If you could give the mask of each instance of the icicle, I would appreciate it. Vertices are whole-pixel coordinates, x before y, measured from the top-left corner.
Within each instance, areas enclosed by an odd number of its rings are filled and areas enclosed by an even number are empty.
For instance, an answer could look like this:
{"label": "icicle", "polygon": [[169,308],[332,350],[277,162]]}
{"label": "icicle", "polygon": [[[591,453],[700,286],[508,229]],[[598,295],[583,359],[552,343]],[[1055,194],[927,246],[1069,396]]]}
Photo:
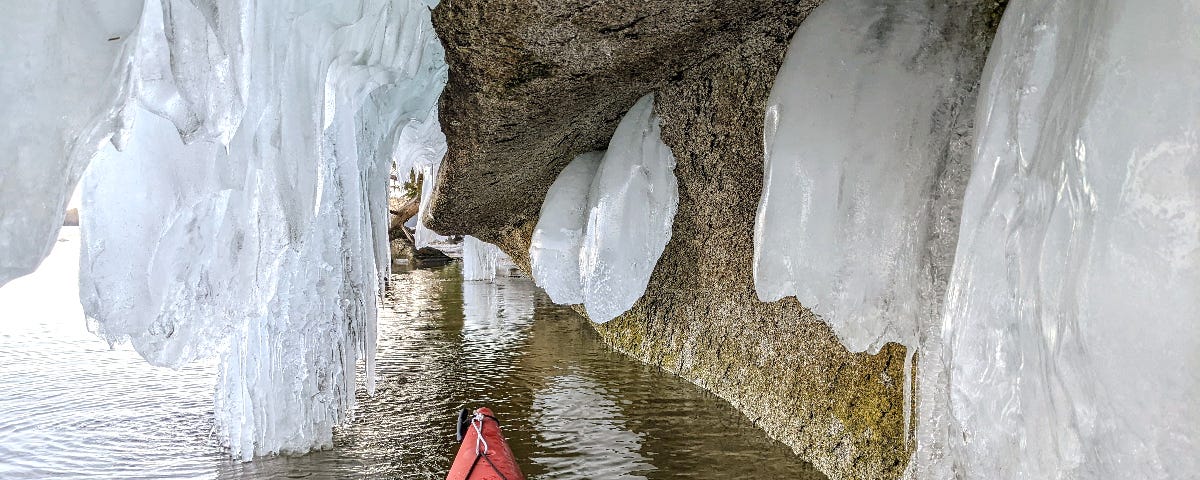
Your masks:
{"label": "icicle", "polygon": [[482,241],[470,236],[465,236],[463,247],[463,276],[465,281],[493,280],[496,276],[497,269],[501,261],[508,258],[497,246]]}

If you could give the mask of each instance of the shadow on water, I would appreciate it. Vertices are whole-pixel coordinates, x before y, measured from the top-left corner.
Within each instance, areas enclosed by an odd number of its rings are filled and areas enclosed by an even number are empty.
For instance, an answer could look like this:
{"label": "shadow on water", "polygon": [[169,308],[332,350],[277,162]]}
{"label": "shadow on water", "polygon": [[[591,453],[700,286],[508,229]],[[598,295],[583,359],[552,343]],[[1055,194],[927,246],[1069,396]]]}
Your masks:
{"label": "shadow on water", "polygon": [[286,457],[229,464],[221,476],[233,479],[271,475],[305,478],[309,473],[386,478],[443,479],[456,449],[453,419],[459,408],[487,405],[496,411],[526,475],[532,479],[825,478],[809,465],[797,459],[787,447],[770,440],[727,403],[689,383],[609,349],[585,320],[569,309],[552,304],[530,280],[516,276],[498,278],[492,282],[462,282],[458,265],[396,273],[379,327],[378,387],[375,397],[361,396],[356,421],[336,433],[334,449],[298,457]]}

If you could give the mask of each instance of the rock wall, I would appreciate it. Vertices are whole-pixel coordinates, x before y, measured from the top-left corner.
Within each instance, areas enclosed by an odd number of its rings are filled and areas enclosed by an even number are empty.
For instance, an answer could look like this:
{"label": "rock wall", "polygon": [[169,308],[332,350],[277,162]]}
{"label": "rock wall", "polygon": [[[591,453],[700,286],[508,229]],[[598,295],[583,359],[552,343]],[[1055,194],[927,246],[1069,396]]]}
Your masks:
{"label": "rock wall", "polygon": [[876,355],[848,353],[824,324],[794,300],[760,303],[753,290],[752,263],[754,217],[763,182],[762,132],[765,103],[793,32],[820,0],[692,0],[673,2],[614,0],[583,4],[565,1],[444,0],[434,12],[434,24],[446,48],[450,76],[440,104],[440,118],[449,143],[427,225],[444,234],[470,234],[500,246],[527,272],[530,238],[544,195],[560,170],[578,153],[605,147],[622,114],[643,94],[658,91],[656,109],[663,122],[662,138],[676,156],[680,199],[672,237],[643,297],[627,314],[597,328],[613,347],[690,380],[731,402],[754,422],[833,478],[896,478],[902,474],[911,453],[904,440],[903,378],[904,348],[891,343]]}

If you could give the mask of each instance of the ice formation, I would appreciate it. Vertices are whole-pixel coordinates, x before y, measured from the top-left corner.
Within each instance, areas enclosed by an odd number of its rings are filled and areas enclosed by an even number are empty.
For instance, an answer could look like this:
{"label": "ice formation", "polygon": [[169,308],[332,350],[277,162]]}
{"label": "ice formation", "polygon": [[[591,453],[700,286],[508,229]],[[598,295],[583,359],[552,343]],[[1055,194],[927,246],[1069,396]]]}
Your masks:
{"label": "ice formation", "polygon": [[543,203],[538,222],[533,233],[529,252],[532,274],[538,286],[544,289],[553,302],[560,304],[584,304],[583,285],[579,265],[580,251],[588,218],[589,192],[604,154],[601,150],[579,155],[568,164],[552,184]]}
{"label": "ice formation", "polygon": [[852,351],[876,351],[887,342],[915,340],[932,280],[928,244],[939,232],[933,231],[928,200],[946,161],[950,138],[948,109],[957,99],[956,76],[962,44],[948,34],[949,18],[962,13],[922,0],[848,0],[821,4],[797,31],[770,95],[766,117],[764,187],[756,220],[754,273],[757,295],[766,302],[793,295],[834,327],[840,339]]}
{"label": "ice formation", "polygon": [[944,317],[953,417],[957,422],[955,466],[971,478],[1188,478],[1200,471],[1200,293],[1200,33],[1200,5],[1190,0],[1160,1],[1152,7],[1133,1],[1079,2],[1029,0],[1011,3],[992,49],[981,92],[975,165],[965,199],[959,245]]}
{"label": "ice formation", "polygon": [[[939,121],[957,70],[954,38],[937,38],[954,11],[929,10],[922,1],[898,9],[896,2],[857,0],[822,4],[798,30],[772,95],[766,123],[766,176],[756,229],[756,288],[765,301],[793,294],[827,320],[850,350],[875,350],[885,341],[899,341],[921,354],[917,442],[910,473],[916,478],[1180,478],[1197,472],[1200,423],[1199,329],[1200,251],[1200,37],[1195,34],[1200,8],[1187,0],[1158,2],[1153,9],[1127,1],[1086,2],[1016,1],[1010,2],[984,72],[975,125],[976,143],[959,229],[945,211],[931,212],[956,183],[950,125]],[[957,237],[957,250],[942,298],[943,243]]]}
{"label": "ice formation", "polygon": [[[556,283],[555,290],[560,297],[552,299],[560,303],[583,303],[590,319],[603,324],[627,311],[644,293],[656,264],[671,237],[672,225],[678,202],[678,187],[674,172],[675,161],[670,148],[661,141],[659,119],[654,113],[654,94],[646,94],[623,117],[597,166],[596,152],[580,155],[560,174],[544,202],[530,251],[535,279],[541,286]],[[578,285],[570,281],[577,271],[579,276]],[[577,266],[570,260],[577,250]]]}
{"label": "ice formation", "polygon": [[83,184],[81,298],[93,329],[113,341],[129,340],[152,364],[176,366],[202,356],[222,355],[216,401],[217,427],[235,456],[306,450],[330,444],[332,428],[354,407],[355,363],[366,360],[368,390],[372,389],[376,302],[380,279],[387,268],[386,187],[394,155],[410,168],[432,170],[445,145],[432,112],[447,75],[441,47],[431,28],[430,3],[415,0],[287,1],[283,2],[147,0],[142,2],[45,1],[12,4],[3,21],[4,110],[10,125],[1,141],[17,154],[4,164],[0,280],[22,273],[45,254],[79,171],[94,157]]}
{"label": "ice formation", "polygon": [[496,273],[502,262],[507,261],[507,256],[496,246],[471,236],[465,236],[463,242],[463,278],[467,281],[492,280],[496,278]]}
{"label": "ice formation", "polygon": [[141,0],[46,1],[6,2],[4,15],[0,19],[0,96],[0,118],[3,122],[0,147],[5,153],[0,165],[0,287],[15,277],[32,272],[53,247],[68,201],[97,143],[104,142],[109,133],[103,125],[95,126],[96,117],[102,117],[120,86],[105,82],[123,48],[121,41],[137,24]]}
{"label": "ice formation", "polygon": [[420,176],[422,180],[418,214],[412,219],[416,248],[428,247],[435,242],[447,241],[446,237],[439,235],[426,227],[423,218],[429,207],[441,162],[447,150],[445,136],[436,120],[436,111],[431,111],[426,114],[426,120],[413,119],[408,126],[400,134],[395,150],[395,169],[402,181]]}
{"label": "ice formation", "polygon": [[593,321],[604,323],[625,312],[643,295],[655,266],[671,237],[674,217],[678,206],[678,186],[674,174],[675,160],[671,150],[660,138],[660,120],[654,113],[654,94],[647,94],[637,101],[620,121],[597,171],[590,190],[588,220],[580,253],[580,270],[583,280],[585,308]]}

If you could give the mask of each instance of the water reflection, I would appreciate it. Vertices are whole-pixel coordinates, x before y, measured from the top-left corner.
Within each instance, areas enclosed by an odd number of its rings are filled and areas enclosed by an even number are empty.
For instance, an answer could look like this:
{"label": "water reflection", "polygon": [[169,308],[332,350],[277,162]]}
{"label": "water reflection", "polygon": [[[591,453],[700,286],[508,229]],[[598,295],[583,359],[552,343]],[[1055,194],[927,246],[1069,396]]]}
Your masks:
{"label": "water reflection", "polygon": [[[74,293],[74,242],[46,261],[57,272],[15,281],[0,292],[0,478],[374,478],[443,479],[456,449],[452,419],[461,406],[490,405],[502,419],[513,450],[530,479],[638,478],[823,478],[781,445],[767,439],[727,404],[686,382],[607,349],[587,323],[568,309],[553,305],[527,278],[499,277],[493,282],[463,282],[457,266],[396,273],[391,283],[388,302],[380,316],[376,396],[361,393],[353,422],[335,432],[333,449],[301,456],[266,458],[244,463],[225,458],[211,436],[213,365],[199,365],[178,372],[148,366],[127,349],[112,349],[85,331]],[[30,301],[33,291],[56,293],[52,300]]]}
{"label": "water reflection", "polygon": [[212,477],[212,460],[223,458],[210,434],[213,428],[212,393],[215,380],[215,364],[192,365],[180,371],[151,367],[129,348],[110,349],[106,343],[87,331],[78,296],[78,228],[66,227],[50,255],[35,274],[14,280],[0,289],[0,479],[47,478],[137,478],[152,474],[162,478]]}
{"label": "water reflection", "polygon": [[580,373],[571,373],[553,377],[548,385],[534,398],[532,419],[537,431],[536,441],[544,451],[536,453],[530,460],[542,468],[548,478],[590,478],[645,479],[641,474],[655,469],[640,453],[643,435],[630,430],[618,405],[597,382]]}
{"label": "water reflection", "polygon": [[[494,364],[497,356],[508,356],[517,354],[521,343],[525,340],[526,333],[533,321],[536,287],[530,282],[510,277],[500,277],[492,281],[463,281],[463,353],[469,360],[473,359]],[[507,367],[507,364],[500,364],[496,367]]]}

